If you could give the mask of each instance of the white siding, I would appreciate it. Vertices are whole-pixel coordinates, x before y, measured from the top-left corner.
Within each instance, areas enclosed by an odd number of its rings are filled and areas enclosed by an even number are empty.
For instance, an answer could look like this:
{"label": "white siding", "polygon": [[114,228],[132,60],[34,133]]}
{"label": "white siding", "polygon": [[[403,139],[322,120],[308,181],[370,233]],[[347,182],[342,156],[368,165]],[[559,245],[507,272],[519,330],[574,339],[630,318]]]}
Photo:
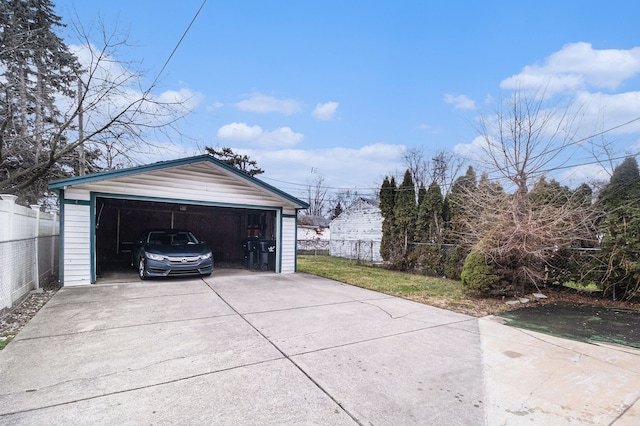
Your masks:
{"label": "white siding", "polygon": [[65,286],[86,285],[91,283],[91,266],[90,257],[91,253],[90,244],[90,207],[85,205],[64,204],[64,245],[63,249],[64,263],[64,271],[63,282]]}
{"label": "white siding", "polygon": [[285,212],[290,211],[295,212],[296,205],[292,202],[271,192],[244,178],[208,162],[201,162],[186,165],[118,177],[113,177],[100,181],[79,184],[73,188],[95,192],[135,196],[140,196],[189,201],[194,200],[222,204],[270,207],[285,207]]}
{"label": "white siding", "polygon": [[282,223],[283,223],[282,236],[282,254],[281,273],[291,273],[295,272],[296,266],[296,218],[284,217]]}
{"label": "white siding", "polygon": [[330,255],[333,256],[374,261],[381,261],[380,250],[380,244],[382,237],[382,216],[379,208],[360,198],[339,216],[330,223]]}

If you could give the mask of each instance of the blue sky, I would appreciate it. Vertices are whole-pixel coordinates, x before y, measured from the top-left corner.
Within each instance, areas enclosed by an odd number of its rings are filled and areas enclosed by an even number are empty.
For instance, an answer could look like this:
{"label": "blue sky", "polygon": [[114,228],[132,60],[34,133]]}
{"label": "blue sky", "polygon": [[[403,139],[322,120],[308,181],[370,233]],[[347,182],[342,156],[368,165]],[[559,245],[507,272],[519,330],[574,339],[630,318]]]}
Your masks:
{"label": "blue sky", "polygon": [[[363,193],[377,191],[384,175],[403,172],[401,151],[407,148],[420,148],[428,157],[441,151],[473,154],[477,116],[490,112],[490,101],[509,91],[511,82],[543,81],[564,100],[580,100],[585,107],[583,135],[640,117],[640,34],[640,4],[627,1],[461,1],[438,2],[426,1],[240,1],[224,2],[208,0],[161,76],[157,92],[174,91],[193,96],[193,110],[181,127],[184,138],[156,142],[176,145],[140,162],[202,153],[203,146],[229,146],[256,159],[266,173],[260,176],[267,182],[301,197],[307,182],[322,176],[332,191],[347,188]],[[102,1],[54,0],[57,13],[67,22],[78,17],[85,26],[102,19],[107,27],[128,34],[129,48],[121,51],[118,59],[139,61],[148,83],[155,78],[203,1],[119,0]],[[639,152],[637,123],[609,135],[621,152]],[[563,171],[556,176],[563,184],[604,175],[592,165]],[[588,161],[586,154],[575,156],[576,166]],[[71,44],[78,43],[68,31],[64,39]]]}

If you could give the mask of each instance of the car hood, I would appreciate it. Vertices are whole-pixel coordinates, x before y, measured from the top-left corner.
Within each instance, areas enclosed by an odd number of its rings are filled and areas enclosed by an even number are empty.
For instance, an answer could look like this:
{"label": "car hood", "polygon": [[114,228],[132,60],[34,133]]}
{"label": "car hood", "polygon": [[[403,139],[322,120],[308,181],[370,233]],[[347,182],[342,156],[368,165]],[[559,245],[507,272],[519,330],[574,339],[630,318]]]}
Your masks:
{"label": "car hood", "polygon": [[210,250],[205,244],[189,244],[187,245],[155,245],[151,246],[147,245],[145,247],[146,252],[167,256],[172,256],[176,257],[204,255],[210,252]]}

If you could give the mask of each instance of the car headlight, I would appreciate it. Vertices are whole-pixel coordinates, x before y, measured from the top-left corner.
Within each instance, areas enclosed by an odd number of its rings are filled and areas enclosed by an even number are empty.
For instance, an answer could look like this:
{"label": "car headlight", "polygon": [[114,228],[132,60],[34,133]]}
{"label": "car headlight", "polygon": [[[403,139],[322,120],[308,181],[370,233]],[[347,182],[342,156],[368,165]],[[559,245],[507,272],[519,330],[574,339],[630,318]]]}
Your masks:
{"label": "car headlight", "polygon": [[164,260],[164,256],[152,253],[147,253],[149,252],[145,253],[145,254],[148,259],[160,261]]}
{"label": "car headlight", "polygon": [[201,255],[200,254],[200,259],[204,260],[207,259],[211,258],[212,256],[212,252],[208,252],[208,253]]}

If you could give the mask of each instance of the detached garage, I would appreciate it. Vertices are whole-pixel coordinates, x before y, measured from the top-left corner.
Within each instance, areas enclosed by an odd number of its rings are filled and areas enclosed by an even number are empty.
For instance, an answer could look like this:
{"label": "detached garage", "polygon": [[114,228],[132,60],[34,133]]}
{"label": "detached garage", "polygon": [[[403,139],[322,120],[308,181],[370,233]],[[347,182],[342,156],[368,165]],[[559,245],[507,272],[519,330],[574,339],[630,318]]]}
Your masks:
{"label": "detached garage", "polygon": [[132,244],[146,228],[189,229],[201,240],[205,240],[213,252],[216,265],[240,265],[249,267],[245,250],[247,241],[275,241],[275,257],[271,254],[269,264],[263,267],[279,273],[290,273],[296,270],[296,231],[298,210],[308,208],[308,204],[209,155],[198,156],[53,181],[48,187],[59,192],[60,210],[60,282],[66,286],[93,284],[102,272],[130,266]]}

